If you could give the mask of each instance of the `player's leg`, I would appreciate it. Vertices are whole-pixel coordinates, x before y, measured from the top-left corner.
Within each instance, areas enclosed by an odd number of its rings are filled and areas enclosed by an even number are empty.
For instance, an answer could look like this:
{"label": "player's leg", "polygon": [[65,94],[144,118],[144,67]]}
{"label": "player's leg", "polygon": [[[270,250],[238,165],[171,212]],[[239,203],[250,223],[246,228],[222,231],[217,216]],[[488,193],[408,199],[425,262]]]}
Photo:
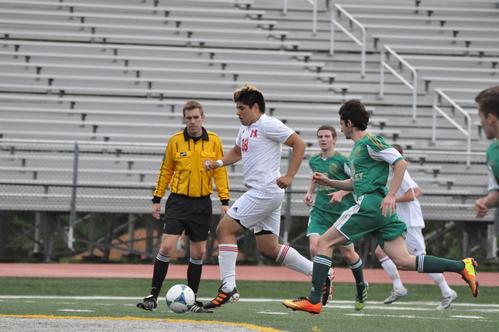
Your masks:
{"label": "player's leg", "polygon": [[318,243],[320,236],[319,234],[311,234],[308,236],[309,240],[309,250],[311,259],[316,256],[317,253]]}
{"label": "player's leg", "polygon": [[375,254],[380,262],[382,267],[392,281],[393,289],[389,296],[382,301],[386,304],[389,304],[394,302],[398,300],[398,299],[407,295],[407,290],[404,286],[402,282],[396,266],[393,262],[384,252],[378,244],[375,250]]}
{"label": "player's leg", "polygon": [[351,270],[355,280],[356,284],[356,291],[357,291],[355,303],[355,310],[361,310],[364,308],[367,297],[368,283],[364,281],[363,268],[363,263],[361,258],[355,250],[353,242],[350,242],[341,246],[340,247],[340,251],[346,262],[349,266]]}
{"label": "player's leg", "polygon": [[426,255],[413,256],[408,253],[404,239],[400,236],[392,240],[384,242],[383,250],[394,262],[399,269],[406,270],[416,270],[423,273],[433,273],[454,272],[459,273],[468,284],[474,297],[478,296],[478,283],[476,279],[476,270],[477,264],[473,258],[468,258],[458,261],[434,256]]}
{"label": "player's leg", "polygon": [[[428,275],[435,283],[440,289],[442,294],[442,298],[441,302],[436,308],[440,310],[449,308],[451,304],[457,297],[457,293],[451,289],[445,279],[444,275],[441,273],[428,273]],[[408,250],[416,256],[422,255],[426,255],[426,248],[424,238],[421,227],[409,227],[405,240]]]}
{"label": "player's leg", "polygon": [[151,284],[151,289],[150,294],[137,304],[137,307],[142,309],[151,311],[157,307],[157,299],[168,270],[170,257],[173,252],[174,252],[179,235],[167,234],[163,234],[160,247],[154,262],[153,274]]}

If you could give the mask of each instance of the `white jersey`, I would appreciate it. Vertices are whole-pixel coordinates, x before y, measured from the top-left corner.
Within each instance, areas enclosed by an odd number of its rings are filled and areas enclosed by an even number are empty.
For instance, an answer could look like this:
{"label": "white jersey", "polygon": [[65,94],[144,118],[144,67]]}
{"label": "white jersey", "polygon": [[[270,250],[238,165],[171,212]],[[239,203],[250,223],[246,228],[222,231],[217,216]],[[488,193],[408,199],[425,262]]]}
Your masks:
{"label": "white jersey", "polygon": [[[411,200],[413,201],[397,203],[396,208],[397,214],[401,220],[405,222],[408,227],[417,227],[424,228],[425,226],[421,208],[420,204],[418,199]],[[417,188],[418,186],[416,182],[412,179],[407,170],[406,170],[401,184],[396,194],[396,198],[402,195],[412,188]]]}
{"label": "white jersey", "polygon": [[248,126],[241,126],[238,135],[236,139],[236,143],[241,149],[244,173],[244,185],[248,188],[253,188],[263,192],[280,191],[284,190],[277,186],[276,181],[280,176],[280,165],[282,149],[282,144],[295,132],[285,125],[278,119],[262,114],[259,120]]}

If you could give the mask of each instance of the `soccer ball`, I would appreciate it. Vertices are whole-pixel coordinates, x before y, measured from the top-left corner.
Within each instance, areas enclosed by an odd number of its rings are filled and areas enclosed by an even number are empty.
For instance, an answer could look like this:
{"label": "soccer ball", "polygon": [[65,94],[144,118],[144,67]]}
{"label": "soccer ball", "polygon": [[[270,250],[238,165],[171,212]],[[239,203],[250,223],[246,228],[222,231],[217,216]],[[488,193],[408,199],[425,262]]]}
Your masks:
{"label": "soccer ball", "polygon": [[166,301],[167,307],[171,310],[176,313],[183,313],[189,310],[190,307],[194,304],[195,300],[195,295],[192,289],[186,285],[182,284],[178,284],[171,287],[168,291],[166,295]]}

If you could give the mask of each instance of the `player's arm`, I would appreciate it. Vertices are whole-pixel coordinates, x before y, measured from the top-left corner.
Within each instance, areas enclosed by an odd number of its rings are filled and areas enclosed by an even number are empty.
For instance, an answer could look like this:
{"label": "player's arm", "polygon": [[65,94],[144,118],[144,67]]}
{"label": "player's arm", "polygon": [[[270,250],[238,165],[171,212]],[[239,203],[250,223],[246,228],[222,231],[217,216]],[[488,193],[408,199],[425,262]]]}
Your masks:
{"label": "player's arm", "polygon": [[291,183],[294,177],[298,171],[304,156],[305,144],[301,137],[296,133],[292,133],[287,139],[284,144],[292,148],[292,156],[290,162],[289,160],[288,169],[285,175],[280,177],[277,181],[278,186],[283,189],[287,188]]}
{"label": "player's arm", "polygon": [[330,203],[340,203],[344,197],[352,193],[352,191],[340,190],[334,192],[329,194],[330,198]]}
{"label": "player's arm", "polygon": [[[213,170],[213,175],[218,194],[221,204],[221,212],[223,216],[228,210],[229,208],[230,195],[229,190],[229,181],[226,167],[221,167]],[[223,159],[224,155],[223,147],[222,143],[218,139],[217,145],[216,154],[215,159],[219,160]]]}
{"label": "player's arm", "polygon": [[391,214],[395,212],[396,204],[396,193],[402,182],[407,166],[407,162],[402,158],[396,160],[393,166],[393,176],[390,182],[389,188],[388,192],[383,201],[381,207],[383,215]]}
{"label": "player's arm", "polygon": [[241,160],[241,151],[240,147],[236,144],[233,148],[228,151],[222,158],[214,162],[210,160],[205,161],[205,168],[208,170],[214,170],[220,167],[225,166],[231,165]]}
{"label": "player's arm", "polygon": [[325,174],[317,172],[314,172],[313,177],[313,181],[318,184],[335,188],[339,190],[352,191],[353,191],[353,186],[352,181],[351,179],[341,180],[337,180],[329,179]]}
{"label": "player's arm", "polygon": [[396,203],[398,203],[409,202],[414,200],[417,198],[415,190],[412,188],[411,188],[405,192],[405,193],[401,195],[396,197]]}
{"label": "player's arm", "polygon": [[492,208],[499,207],[499,191],[493,190],[488,193],[488,195],[483,197],[479,199],[475,202],[475,208],[476,216],[480,218],[485,217],[488,212],[488,210]]}
{"label": "player's arm", "polygon": [[313,202],[313,193],[315,192],[316,186],[316,185],[311,178],[309,187],[303,199],[304,203],[308,206],[311,206]]}
{"label": "player's arm", "polygon": [[173,145],[169,143],[167,146],[166,150],[159,172],[155,189],[153,194],[152,205],[152,214],[153,218],[159,220],[161,211],[160,203],[161,199],[164,195],[167,189],[174,172],[175,168],[174,157]]}

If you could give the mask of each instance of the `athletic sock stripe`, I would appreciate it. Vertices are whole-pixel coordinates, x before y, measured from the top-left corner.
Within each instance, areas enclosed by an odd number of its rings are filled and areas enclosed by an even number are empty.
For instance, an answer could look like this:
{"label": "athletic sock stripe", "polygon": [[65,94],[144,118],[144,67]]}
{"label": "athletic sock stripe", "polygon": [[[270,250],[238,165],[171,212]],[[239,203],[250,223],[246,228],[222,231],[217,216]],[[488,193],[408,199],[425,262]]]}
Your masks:
{"label": "athletic sock stripe", "polygon": [[332,261],[328,259],[316,256],[315,258],[314,256],[313,262],[316,263],[328,266],[329,267],[331,267],[332,263]]}
{"label": "athletic sock stripe", "polygon": [[201,259],[196,259],[190,258],[189,260],[189,264],[190,263],[197,265],[201,265],[203,264],[203,260]]}
{"label": "athletic sock stripe", "polygon": [[355,263],[351,265],[350,266],[351,269],[356,269],[362,266],[363,262],[362,263],[362,259],[358,258],[360,259]]}
{"label": "athletic sock stripe", "polygon": [[280,264],[283,262],[290,248],[289,246],[285,245],[283,245],[281,249],[280,253],[277,258],[276,262]]}
{"label": "athletic sock stripe", "polygon": [[418,272],[423,272],[424,270],[424,255],[421,255],[417,257],[418,261]]}
{"label": "athletic sock stripe", "polygon": [[161,255],[163,254],[158,253],[156,257],[156,259],[162,262],[168,263],[170,259],[169,256]]}
{"label": "athletic sock stripe", "polygon": [[219,251],[232,252],[238,252],[238,248],[237,245],[220,245],[219,247]]}
{"label": "athletic sock stripe", "polygon": [[379,263],[383,263],[390,259],[388,256],[386,256],[379,260],[381,262]]}

